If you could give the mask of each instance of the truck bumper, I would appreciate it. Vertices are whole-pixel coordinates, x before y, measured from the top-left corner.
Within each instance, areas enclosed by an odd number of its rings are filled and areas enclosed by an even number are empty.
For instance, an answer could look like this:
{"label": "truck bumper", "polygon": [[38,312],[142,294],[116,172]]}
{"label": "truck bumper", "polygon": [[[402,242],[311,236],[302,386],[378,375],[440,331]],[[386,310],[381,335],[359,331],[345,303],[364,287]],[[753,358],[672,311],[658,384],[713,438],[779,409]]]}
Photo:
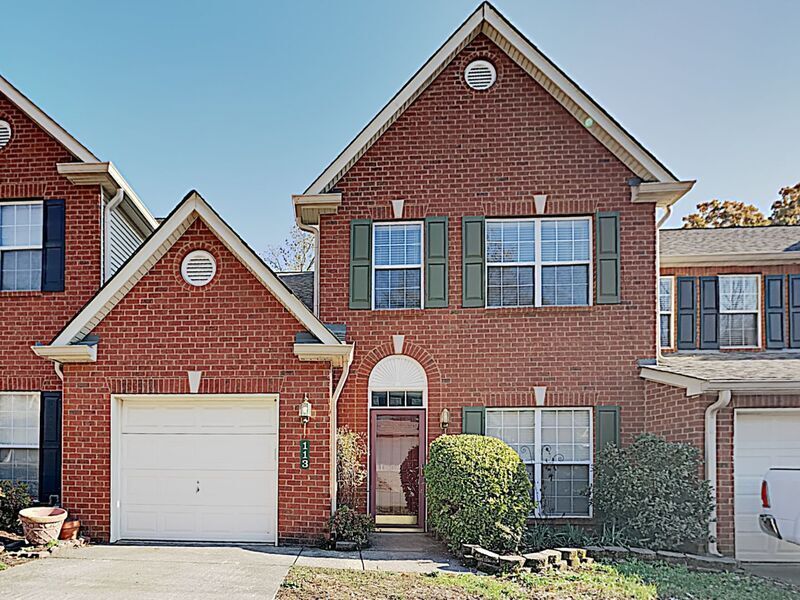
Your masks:
{"label": "truck bumper", "polygon": [[759,515],[759,525],[762,531],[768,535],[774,537],[778,539],[782,539],[781,535],[778,528],[777,523],[773,516],[767,514]]}

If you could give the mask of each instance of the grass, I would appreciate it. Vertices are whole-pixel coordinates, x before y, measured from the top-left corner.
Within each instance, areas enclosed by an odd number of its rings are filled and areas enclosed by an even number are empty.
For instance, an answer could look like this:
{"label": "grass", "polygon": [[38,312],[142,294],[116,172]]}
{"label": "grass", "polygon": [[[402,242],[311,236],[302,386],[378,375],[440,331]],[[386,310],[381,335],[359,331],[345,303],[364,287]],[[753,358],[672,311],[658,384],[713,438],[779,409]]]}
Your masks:
{"label": "grass", "polygon": [[8,568],[7,565],[1,562],[0,563],[0,571],[4,570]]}
{"label": "grass", "polygon": [[575,571],[555,572],[542,575],[525,574],[517,576],[499,577],[471,574],[450,574],[446,573],[422,574],[306,568],[293,567],[283,582],[277,600],[309,600],[323,598],[334,600],[372,599],[395,600],[424,598],[435,600],[552,600],[568,598],[574,600],[786,600],[799,597],[800,590],[772,583],[756,577],[734,573],[707,573],[691,571],[684,567],[634,561],[612,564],[598,564]]}

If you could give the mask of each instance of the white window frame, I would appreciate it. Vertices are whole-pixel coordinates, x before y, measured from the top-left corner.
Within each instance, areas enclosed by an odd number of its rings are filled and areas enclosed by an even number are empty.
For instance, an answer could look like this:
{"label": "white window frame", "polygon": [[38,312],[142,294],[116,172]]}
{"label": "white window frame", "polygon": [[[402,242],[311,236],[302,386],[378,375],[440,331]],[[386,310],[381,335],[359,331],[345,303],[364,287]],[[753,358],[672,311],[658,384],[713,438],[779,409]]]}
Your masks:
{"label": "white window frame", "polygon": [[[548,464],[570,466],[588,466],[588,478],[587,487],[591,489],[593,482],[594,448],[593,417],[593,407],[538,407],[522,406],[518,407],[487,407],[485,410],[487,414],[486,419],[487,424],[489,412],[518,411],[534,411],[534,470],[533,495],[536,505],[534,512],[531,516],[546,519],[593,519],[593,507],[590,500],[587,515],[571,515],[547,514],[541,511],[542,499],[542,428],[542,411],[583,411],[588,413],[589,419],[589,436],[590,444],[588,461],[567,461],[547,463]],[[520,457],[526,465],[531,464]]]}
{"label": "white window frame", "polygon": [[[387,221],[373,222],[371,234],[371,254],[370,258],[371,264],[371,309],[379,311],[417,310],[424,309],[425,293],[425,283],[424,279],[425,275],[425,234],[424,221]],[[377,266],[375,259],[375,229],[382,226],[398,226],[400,225],[418,225],[420,228],[420,264],[386,265]],[[420,307],[388,308],[380,308],[376,307],[376,274],[378,270],[393,270],[413,269],[420,268]]]}
{"label": "white window frame", "polygon": [[[39,438],[35,444],[7,444],[0,442],[0,449],[38,450],[39,454],[39,462],[42,459],[41,454],[41,420],[42,401],[40,392],[22,391],[1,391],[0,397],[11,396],[26,396],[38,399],[39,403],[39,413],[36,418],[39,419]],[[39,478],[39,474],[37,471],[37,489],[41,484]],[[37,492],[36,497],[40,496]]]}
{"label": "white window frame", "polygon": [[[675,347],[675,276],[659,276],[658,281],[658,292],[657,296],[658,308],[658,332],[659,334],[658,339],[660,347],[666,349],[671,349]],[[660,286],[662,280],[668,280],[670,287],[670,311],[663,311],[661,308],[660,295]],[[670,333],[668,346],[661,346],[661,317],[665,315],[669,316],[669,324]]]}
{"label": "white window frame", "polygon": [[[721,315],[726,314],[755,314],[756,328],[756,345],[729,346],[724,346],[720,345],[720,349],[760,349],[762,345],[761,337],[762,335],[762,327],[761,322],[762,314],[762,279],[760,274],[746,273],[742,274],[729,274],[719,275],[718,279],[720,287],[719,316],[720,314],[720,339],[721,337]],[[721,299],[721,282],[725,279],[734,279],[748,278],[756,280],[756,310],[723,310]]]}
{"label": "white window frame", "polygon": [[[562,308],[584,308],[593,306],[594,285],[593,280],[593,245],[592,216],[564,216],[563,217],[523,218],[498,218],[486,219],[485,223],[533,222],[535,227],[534,238],[534,262],[509,262],[501,263],[488,261],[488,253],[484,250],[484,291],[485,307],[489,309]],[[587,260],[558,262],[542,260],[542,225],[543,221],[588,221],[588,231],[589,251]],[[488,272],[490,267],[529,267],[534,266],[534,305],[499,306],[489,305],[488,298]],[[577,266],[586,264],[588,269],[587,298],[587,304],[580,305],[566,304],[542,305],[542,267],[551,266]],[[488,246],[488,226],[484,232],[484,249]]]}
{"label": "white window frame", "polygon": [[[42,206],[42,242],[38,245],[16,246],[2,246],[0,243],[0,293],[41,291],[42,285],[41,277],[44,276],[43,270],[44,262],[43,264],[44,234],[44,202],[41,200],[18,200],[13,201],[0,201],[0,207],[27,205],[38,205]],[[14,251],[34,251],[38,250],[42,252],[42,274],[41,272],[39,287],[31,290],[7,290],[2,288],[2,259],[3,252]]]}

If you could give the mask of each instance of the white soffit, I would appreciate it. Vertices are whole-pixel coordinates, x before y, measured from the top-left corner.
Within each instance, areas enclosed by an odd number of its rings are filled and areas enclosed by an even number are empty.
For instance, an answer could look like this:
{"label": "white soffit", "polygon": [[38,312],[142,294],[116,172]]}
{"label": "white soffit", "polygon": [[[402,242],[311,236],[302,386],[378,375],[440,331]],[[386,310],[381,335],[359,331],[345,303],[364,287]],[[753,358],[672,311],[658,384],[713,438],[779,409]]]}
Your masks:
{"label": "white soffit", "polygon": [[196,219],[200,218],[223,243],[242,263],[309,332],[316,336],[323,344],[342,344],[285,285],[219,216],[196,191],[191,191],[161,225],[55,338],[50,345],[65,345],[79,341],[92,331],[113,308],[158,261],[172,246]]}
{"label": "white soffit", "polygon": [[484,2],[453,34],[308,188],[304,194],[320,194],[330,191],[343,176],[424,91],[435,78],[446,68],[456,55],[481,32],[496,44],[515,62],[528,73],[582,124],[591,123],[586,129],[637,175],[646,181],[676,182],[675,176],[598,105],[572,80],[544,55],[489,3]]}

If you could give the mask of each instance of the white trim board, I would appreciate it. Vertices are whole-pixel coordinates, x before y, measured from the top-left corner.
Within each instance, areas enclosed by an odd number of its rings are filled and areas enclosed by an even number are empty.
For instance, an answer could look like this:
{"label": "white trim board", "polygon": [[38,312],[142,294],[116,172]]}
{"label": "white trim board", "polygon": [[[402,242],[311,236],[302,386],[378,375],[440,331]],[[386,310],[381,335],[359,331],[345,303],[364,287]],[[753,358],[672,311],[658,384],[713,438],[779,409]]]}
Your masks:
{"label": "white trim board", "polygon": [[66,345],[80,341],[97,326],[111,310],[173,245],[196,218],[200,218],[225,245],[244,265],[304,327],[324,344],[338,345],[342,344],[322,323],[278,278],[275,274],[244,242],[195,190],[188,194],[161,225],[67,325],[49,345],[55,346]]}
{"label": "white trim board", "polygon": [[543,54],[488,2],[483,2],[367,125],[308,188],[305,193],[313,195],[329,192],[352,166],[383,134],[450,63],[460,51],[482,32],[541,85],[581,123],[592,122],[586,129],[624,163],[645,181],[678,183],[678,179],[561,70]]}

